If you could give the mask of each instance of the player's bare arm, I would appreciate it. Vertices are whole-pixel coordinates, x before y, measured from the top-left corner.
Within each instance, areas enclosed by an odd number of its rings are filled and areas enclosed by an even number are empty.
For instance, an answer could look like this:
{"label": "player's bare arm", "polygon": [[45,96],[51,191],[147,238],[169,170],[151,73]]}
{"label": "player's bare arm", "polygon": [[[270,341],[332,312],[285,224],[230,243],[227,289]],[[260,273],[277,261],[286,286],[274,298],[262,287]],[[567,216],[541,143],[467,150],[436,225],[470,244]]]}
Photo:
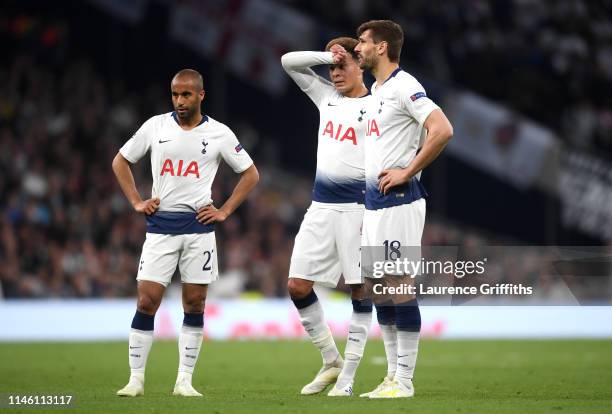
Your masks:
{"label": "player's bare arm", "polygon": [[427,118],[423,126],[427,131],[427,137],[421,150],[407,168],[402,168],[387,169],[382,171],[379,176],[379,191],[386,195],[391,188],[400,185],[407,183],[411,178],[435,160],[453,136],[453,129],[450,122],[442,110],[436,108]]}
{"label": "player's bare arm", "polygon": [[129,162],[119,152],[115,157],[112,163],[112,168],[117,179],[124,194],[136,212],[148,215],[153,214],[159,206],[160,201],[159,198],[152,198],[143,200],[137,190]]}
{"label": "player's bare arm", "polygon": [[200,222],[204,224],[208,224],[225,221],[245,199],[259,181],[259,174],[257,169],[253,163],[248,169],[241,173],[241,177],[234,189],[233,193],[223,205],[222,207],[218,209],[212,204],[203,207],[198,210],[197,219]]}

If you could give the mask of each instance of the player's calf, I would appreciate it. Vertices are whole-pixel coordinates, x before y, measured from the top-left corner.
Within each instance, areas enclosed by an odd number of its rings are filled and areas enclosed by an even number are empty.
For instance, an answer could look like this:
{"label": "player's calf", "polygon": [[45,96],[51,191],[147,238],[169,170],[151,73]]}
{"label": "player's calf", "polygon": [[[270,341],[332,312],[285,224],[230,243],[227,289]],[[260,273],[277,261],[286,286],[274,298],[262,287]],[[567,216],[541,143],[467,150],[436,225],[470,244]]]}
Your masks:
{"label": "player's calf", "polygon": [[354,300],[352,301],[353,307],[353,311],[350,322],[346,347],[344,365],[335,385],[328,395],[331,396],[348,396],[352,395],[352,387],[356,371],[363,356],[372,317],[372,303],[371,299]]}
{"label": "player's calf", "polygon": [[[319,350],[321,354],[323,362],[323,366],[316,376],[314,380],[303,388],[301,392],[304,395],[316,394],[322,391],[329,385],[335,382],[342,368],[343,361],[338,351],[330,330],[324,319],[324,315],[322,307],[315,292],[312,288],[312,282],[301,279],[290,278],[288,285],[289,291],[292,296],[292,300],[297,309],[302,325],[309,336],[312,342]],[[303,295],[308,285],[310,287],[305,296],[301,297],[297,295]]]}
{"label": "player's calf", "polygon": [[397,369],[394,379],[406,388],[411,388],[413,393],[412,380],[416,363],[421,325],[421,317],[417,299],[413,299],[402,303],[397,303],[395,307],[396,315],[397,343]]}
{"label": "player's calf", "polygon": [[183,286],[183,307],[185,311],[183,323],[179,337],[178,345],[179,351],[179,363],[178,372],[173,395],[188,396],[193,396],[198,397],[203,395],[195,390],[192,385],[192,377],[200,352],[203,338],[204,316],[204,303],[207,291],[207,285],[192,284],[186,283]]}
{"label": "player's calf", "polygon": [[130,378],[127,385],[116,393],[117,395],[124,396],[135,396],[144,394],[145,370],[148,357],[153,341],[154,324],[155,314],[161,302],[165,288],[163,284],[147,281],[139,281],[138,286],[138,294],[137,309],[132,321],[128,344],[128,352],[130,371]]}
{"label": "player's calf", "polygon": [[128,350],[130,371],[130,378],[127,385],[116,393],[120,396],[130,396],[132,397],[144,394],[145,369],[148,357],[153,341],[154,315],[148,315],[137,310],[133,319],[129,336]]}

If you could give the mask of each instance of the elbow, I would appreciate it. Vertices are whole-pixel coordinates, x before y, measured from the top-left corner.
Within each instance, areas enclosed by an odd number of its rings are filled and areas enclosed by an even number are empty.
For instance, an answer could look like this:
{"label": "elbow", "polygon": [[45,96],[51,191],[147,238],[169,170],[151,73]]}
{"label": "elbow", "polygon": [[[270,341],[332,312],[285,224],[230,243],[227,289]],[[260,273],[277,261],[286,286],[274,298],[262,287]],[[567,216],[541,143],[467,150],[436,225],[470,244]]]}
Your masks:
{"label": "elbow", "polygon": [[119,158],[119,152],[113,159],[111,166],[113,171],[116,172],[120,162],[118,158]]}
{"label": "elbow", "polygon": [[452,126],[449,122],[445,132],[445,140],[447,144],[450,140],[451,140],[454,135],[454,131]]}
{"label": "elbow", "polygon": [[294,52],[287,52],[289,53],[285,53],[281,58],[281,64],[282,66],[286,71],[290,69],[292,65],[290,63],[291,57]]}
{"label": "elbow", "polygon": [[260,177],[258,170],[254,164],[252,167],[252,172],[251,174],[253,186],[257,185],[259,183]]}
{"label": "elbow", "polygon": [[125,165],[127,162],[123,156],[118,152],[116,156],[114,158],[111,165],[112,169],[115,173],[116,174],[120,171],[121,167]]}
{"label": "elbow", "polygon": [[445,122],[440,123],[439,125],[438,134],[445,146],[452,138],[454,133],[453,128],[451,123],[446,118]]}
{"label": "elbow", "polygon": [[241,173],[241,180],[244,184],[249,190],[253,189],[258,183],[260,178],[259,173],[254,163],[252,165]]}
{"label": "elbow", "polygon": [[443,147],[449,143],[453,136],[453,129],[450,123],[446,125],[440,125],[435,128],[432,128],[427,135],[431,135],[437,143]]}

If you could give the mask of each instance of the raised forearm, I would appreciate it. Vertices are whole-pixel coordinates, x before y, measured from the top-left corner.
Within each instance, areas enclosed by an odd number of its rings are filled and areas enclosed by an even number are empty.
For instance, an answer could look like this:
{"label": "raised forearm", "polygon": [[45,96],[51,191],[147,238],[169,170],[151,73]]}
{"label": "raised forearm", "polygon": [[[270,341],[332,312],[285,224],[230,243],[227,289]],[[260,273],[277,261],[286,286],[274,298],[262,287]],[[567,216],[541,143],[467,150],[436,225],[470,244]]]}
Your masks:
{"label": "raised forearm", "polygon": [[328,64],[333,63],[331,52],[322,52],[301,51],[297,52],[291,52],[287,53],[281,57],[281,63],[284,69],[287,73],[296,83],[301,89],[307,89],[315,81],[317,74],[309,67],[317,65]]}

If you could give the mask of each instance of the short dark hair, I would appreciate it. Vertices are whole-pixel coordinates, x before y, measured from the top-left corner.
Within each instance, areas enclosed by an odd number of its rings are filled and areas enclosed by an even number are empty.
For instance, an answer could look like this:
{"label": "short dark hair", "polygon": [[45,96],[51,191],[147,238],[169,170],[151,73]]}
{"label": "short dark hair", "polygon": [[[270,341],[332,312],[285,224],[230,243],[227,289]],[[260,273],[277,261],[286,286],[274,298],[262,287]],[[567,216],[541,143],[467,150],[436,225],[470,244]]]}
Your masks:
{"label": "short dark hair", "polygon": [[391,62],[399,63],[400,55],[404,38],[404,34],[400,25],[390,20],[371,20],[360,25],[357,30],[357,37],[361,36],[365,31],[370,30],[373,39],[375,43],[379,43],[382,41],[386,41],[388,45],[388,57]]}
{"label": "short dark hair", "polygon": [[356,51],[355,53],[355,48],[359,42],[358,40],[350,37],[338,37],[329,41],[325,47],[325,51],[329,51],[333,45],[337,44],[341,46],[349,53],[350,53],[354,60],[359,60]]}
{"label": "short dark hair", "polygon": [[204,85],[202,75],[197,71],[193,69],[183,69],[176,73],[173,79],[180,78],[184,78],[191,79],[199,90],[204,90]]}

